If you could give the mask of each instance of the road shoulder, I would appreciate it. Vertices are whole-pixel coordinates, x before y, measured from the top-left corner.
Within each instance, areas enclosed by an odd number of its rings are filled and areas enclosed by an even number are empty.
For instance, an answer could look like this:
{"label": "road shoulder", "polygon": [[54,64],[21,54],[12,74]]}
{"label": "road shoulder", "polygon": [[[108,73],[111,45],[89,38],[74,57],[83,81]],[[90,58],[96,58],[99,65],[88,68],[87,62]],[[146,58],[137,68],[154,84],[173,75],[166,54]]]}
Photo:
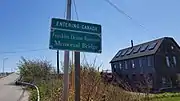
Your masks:
{"label": "road shoulder", "polygon": [[23,88],[22,86],[23,91],[21,96],[19,100],[20,101],[29,101],[29,93],[24,86]]}

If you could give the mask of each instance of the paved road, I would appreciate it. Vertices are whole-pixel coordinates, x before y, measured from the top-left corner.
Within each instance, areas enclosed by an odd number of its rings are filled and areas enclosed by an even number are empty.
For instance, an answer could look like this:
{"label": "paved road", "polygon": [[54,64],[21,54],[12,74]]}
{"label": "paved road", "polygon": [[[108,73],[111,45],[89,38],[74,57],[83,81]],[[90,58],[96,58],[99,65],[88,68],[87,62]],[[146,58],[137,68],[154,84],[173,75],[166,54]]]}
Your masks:
{"label": "paved road", "polygon": [[17,86],[13,85],[15,80],[19,77],[18,76],[16,73],[12,73],[14,74],[11,74],[8,76],[0,79],[0,101],[28,101],[28,94],[27,92],[23,90],[21,86]]}

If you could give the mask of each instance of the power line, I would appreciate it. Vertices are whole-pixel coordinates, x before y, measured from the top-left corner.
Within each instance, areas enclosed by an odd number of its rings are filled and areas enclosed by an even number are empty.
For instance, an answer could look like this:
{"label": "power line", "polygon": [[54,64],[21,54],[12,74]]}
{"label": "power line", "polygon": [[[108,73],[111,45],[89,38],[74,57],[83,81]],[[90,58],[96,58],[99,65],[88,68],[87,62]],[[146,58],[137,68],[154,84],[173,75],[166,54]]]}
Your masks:
{"label": "power line", "polygon": [[73,0],[73,3],[76,15],[77,20],[79,20],[78,11],[77,13],[77,8],[75,0]]}
{"label": "power line", "polygon": [[[76,2],[77,1],[73,0],[73,3],[74,7],[77,20],[79,20],[79,17],[77,9]],[[84,57],[85,57],[85,52],[82,52]]]}
{"label": "power line", "polygon": [[4,52],[0,52],[0,54],[12,54],[25,52],[32,52],[39,51],[48,50],[48,48],[44,48],[40,49],[36,49],[28,50],[18,51],[14,51]]}
{"label": "power line", "polygon": [[[64,18],[66,18],[66,6],[65,6],[65,8],[63,13],[64,13]],[[66,5],[66,4],[65,4]]]}
{"label": "power line", "polygon": [[146,29],[143,25],[136,22],[132,17],[122,10],[117,6],[109,0],[103,0],[105,1],[113,7],[120,13],[124,15],[130,20],[135,23],[139,26],[145,29]]}

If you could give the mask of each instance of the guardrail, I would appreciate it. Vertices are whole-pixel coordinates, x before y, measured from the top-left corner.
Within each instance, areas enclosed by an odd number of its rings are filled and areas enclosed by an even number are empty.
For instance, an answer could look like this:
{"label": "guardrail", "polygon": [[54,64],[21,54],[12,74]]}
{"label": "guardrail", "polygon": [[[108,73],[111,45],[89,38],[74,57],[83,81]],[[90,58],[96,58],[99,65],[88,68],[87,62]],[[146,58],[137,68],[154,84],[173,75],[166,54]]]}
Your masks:
{"label": "guardrail", "polygon": [[19,85],[26,85],[31,86],[35,88],[36,88],[37,94],[37,101],[40,101],[40,94],[39,89],[36,85],[26,82],[16,81],[16,84]]}

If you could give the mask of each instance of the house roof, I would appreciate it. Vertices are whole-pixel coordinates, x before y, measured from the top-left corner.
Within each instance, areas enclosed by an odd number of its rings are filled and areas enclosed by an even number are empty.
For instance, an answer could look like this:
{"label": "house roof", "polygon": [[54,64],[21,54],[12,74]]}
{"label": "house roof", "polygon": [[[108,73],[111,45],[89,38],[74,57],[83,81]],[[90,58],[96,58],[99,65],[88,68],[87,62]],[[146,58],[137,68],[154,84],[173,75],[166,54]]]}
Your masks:
{"label": "house roof", "polygon": [[151,41],[147,42],[131,47],[130,47],[123,49],[119,50],[117,53],[110,62],[111,63],[117,61],[125,60],[133,58],[145,56],[150,55],[152,55],[156,53],[164,39],[168,38],[169,40],[169,37],[165,37]]}

